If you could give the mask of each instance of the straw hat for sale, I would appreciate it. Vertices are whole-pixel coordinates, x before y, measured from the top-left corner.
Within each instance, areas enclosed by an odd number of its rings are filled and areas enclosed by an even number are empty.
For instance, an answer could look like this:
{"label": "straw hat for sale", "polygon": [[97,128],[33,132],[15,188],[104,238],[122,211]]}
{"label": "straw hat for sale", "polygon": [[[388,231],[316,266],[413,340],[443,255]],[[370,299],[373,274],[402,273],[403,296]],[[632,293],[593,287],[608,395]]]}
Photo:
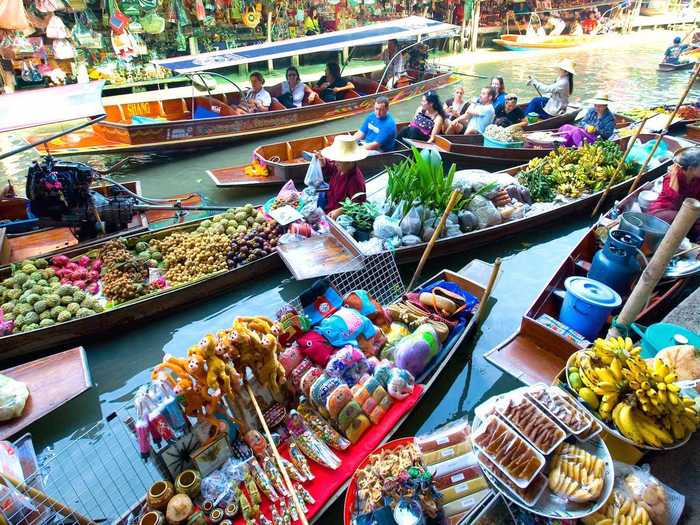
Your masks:
{"label": "straw hat for sale", "polygon": [[597,92],[595,97],[587,101],[589,105],[609,105],[612,101],[609,96],[608,92]]}
{"label": "straw hat for sale", "polygon": [[576,75],[575,68],[574,69],[575,63],[570,59],[566,58],[566,59],[561,60],[555,67],[562,69],[570,73]]}
{"label": "straw hat for sale", "polygon": [[335,137],[333,144],[321,150],[321,154],[327,159],[340,162],[355,162],[364,159],[368,156],[368,151],[364,148],[358,145],[354,138],[348,134]]}

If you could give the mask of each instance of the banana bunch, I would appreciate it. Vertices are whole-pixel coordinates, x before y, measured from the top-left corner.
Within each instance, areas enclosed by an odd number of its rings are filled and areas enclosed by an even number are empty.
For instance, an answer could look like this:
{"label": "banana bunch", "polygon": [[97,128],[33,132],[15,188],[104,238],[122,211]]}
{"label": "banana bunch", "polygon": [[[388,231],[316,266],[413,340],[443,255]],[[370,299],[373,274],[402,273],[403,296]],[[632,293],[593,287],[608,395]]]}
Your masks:
{"label": "banana bunch", "polygon": [[674,442],[674,438],[669,431],[638,409],[625,402],[622,402],[615,406],[612,415],[613,422],[623,435],[635,442],[643,445],[645,444],[660,448],[665,445],[669,445]]}
{"label": "banana bunch", "polygon": [[607,502],[602,508],[595,513],[582,519],[584,525],[653,525],[648,513],[644,508],[619,490],[614,490]]}

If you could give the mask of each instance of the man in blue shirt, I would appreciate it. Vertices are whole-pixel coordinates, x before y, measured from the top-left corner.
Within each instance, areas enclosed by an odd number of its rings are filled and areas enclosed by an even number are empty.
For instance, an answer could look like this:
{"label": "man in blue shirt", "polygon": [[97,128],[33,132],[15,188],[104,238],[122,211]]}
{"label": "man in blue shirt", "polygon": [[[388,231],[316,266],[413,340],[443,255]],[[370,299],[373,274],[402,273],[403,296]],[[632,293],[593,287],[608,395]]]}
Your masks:
{"label": "man in blue shirt", "polygon": [[387,97],[383,96],[379,96],[375,102],[373,113],[367,116],[359,130],[354,135],[355,140],[363,141],[365,149],[372,151],[388,152],[395,150],[396,124],[389,112],[389,101]]}

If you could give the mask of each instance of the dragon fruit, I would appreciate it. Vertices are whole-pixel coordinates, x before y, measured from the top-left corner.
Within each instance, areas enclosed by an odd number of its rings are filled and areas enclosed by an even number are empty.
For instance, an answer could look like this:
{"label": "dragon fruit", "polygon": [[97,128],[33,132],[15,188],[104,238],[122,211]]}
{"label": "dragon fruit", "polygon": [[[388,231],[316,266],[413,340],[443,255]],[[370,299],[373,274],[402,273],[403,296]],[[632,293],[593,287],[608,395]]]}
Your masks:
{"label": "dragon fruit", "polygon": [[63,255],[59,255],[52,257],[51,261],[53,265],[60,267],[63,267],[70,263],[70,259],[67,256]]}

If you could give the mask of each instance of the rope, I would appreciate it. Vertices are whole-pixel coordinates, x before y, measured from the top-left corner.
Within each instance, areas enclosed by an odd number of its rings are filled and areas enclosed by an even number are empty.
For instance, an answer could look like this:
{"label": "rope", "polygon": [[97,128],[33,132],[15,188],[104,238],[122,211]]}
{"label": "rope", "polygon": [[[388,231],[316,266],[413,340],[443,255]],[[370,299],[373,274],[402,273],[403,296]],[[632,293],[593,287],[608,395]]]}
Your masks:
{"label": "rope", "polygon": [[614,316],[612,320],[610,328],[616,330],[623,337],[627,337],[631,334],[629,326],[617,323],[618,316]]}

